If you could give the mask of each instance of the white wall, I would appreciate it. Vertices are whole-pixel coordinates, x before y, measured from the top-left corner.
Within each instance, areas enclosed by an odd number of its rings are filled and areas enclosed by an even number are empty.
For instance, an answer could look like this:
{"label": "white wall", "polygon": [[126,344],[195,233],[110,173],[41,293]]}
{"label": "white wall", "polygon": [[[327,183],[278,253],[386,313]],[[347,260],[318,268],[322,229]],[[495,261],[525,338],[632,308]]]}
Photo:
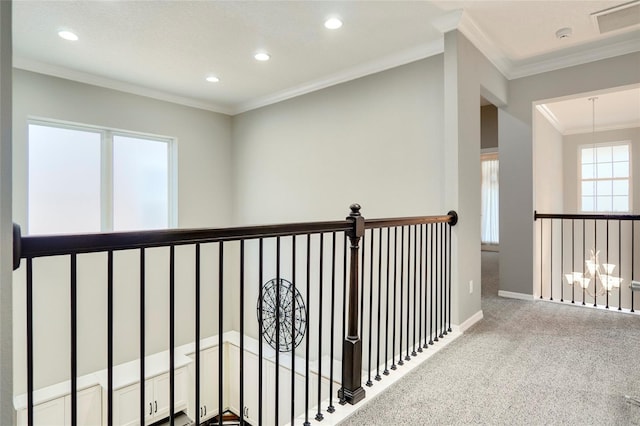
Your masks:
{"label": "white wall", "polygon": [[501,241],[500,264],[500,290],[524,294],[532,294],[533,270],[534,225],[533,218],[533,191],[532,108],[534,102],[558,97],[640,83],[640,53],[633,53],[608,59],[509,81],[509,104],[499,111],[499,129],[501,162],[500,177],[500,217]]}
{"label": "white wall", "polygon": [[13,288],[12,281],[12,192],[11,182],[12,168],[11,142],[12,116],[12,45],[11,41],[12,17],[12,2],[0,2],[0,424],[7,425],[14,424],[13,395],[13,368],[12,364],[13,354],[11,350],[12,338],[12,292]]}
{"label": "white wall", "polygon": [[[481,311],[481,269],[480,258],[481,236],[481,182],[480,151],[481,147],[480,110],[481,95],[502,105],[507,99],[507,81],[493,65],[457,30],[445,34],[445,157],[445,188],[443,193],[446,205],[458,212],[460,219],[454,230],[453,263],[452,279],[455,284],[452,293],[454,322],[459,324]],[[474,284],[473,292],[469,292],[471,280]]]}
{"label": "white wall", "polygon": [[[32,116],[175,137],[178,145],[178,223],[181,228],[204,227],[222,227],[231,225],[231,120],[228,116],[20,70],[14,70],[13,136],[14,144],[13,161],[14,221],[26,224],[27,182],[27,120]],[[69,259],[52,258],[34,261],[34,281],[36,285],[34,304],[34,333],[38,344],[35,348],[35,388],[69,379]],[[81,375],[106,367],[106,255],[81,255],[78,262],[79,336],[78,370]],[[115,363],[121,363],[138,357],[138,252],[115,253]],[[154,249],[147,252],[147,305],[157,308],[148,310],[147,339],[147,352],[152,354],[168,347],[168,250]],[[26,390],[25,284],[24,267],[14,275],[14,326],[15,392],[20,393]],[[177,248],[176,253],[176,312],[194,312],[194,271],[193,248]],[[217,247],[203,248],[203,299],[206,306],[217,306],[216,278],[217,270],[208,259],[217,259]],[[177,322],[176,337],[177,344],[193,341],[193,315]],[[217,309],[203,309],[203,336],[217,332],[214,327]]]}
{"label": "white wall", "polygon": [[579,209],[578,190],[578,181],[579,177],[578,170],[578,146],[594,143],[603,143],[621,141],[631,141],[632,195],[632,214],[640,214],[640,128],[631,128],[626,129],[596,132],[593,139],[591,133],[570,135],[564,136],[563,151],[563,155],[564,159],[563,164],[565,203],[564,208],[564,213],[580,213]]}

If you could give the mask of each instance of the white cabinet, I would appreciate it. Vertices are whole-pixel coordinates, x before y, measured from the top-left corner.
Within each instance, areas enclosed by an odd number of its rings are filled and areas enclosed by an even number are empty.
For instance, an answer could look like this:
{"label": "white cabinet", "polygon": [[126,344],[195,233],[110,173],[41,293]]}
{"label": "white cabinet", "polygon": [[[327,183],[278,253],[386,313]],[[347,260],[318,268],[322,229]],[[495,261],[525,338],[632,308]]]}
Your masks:
{"label": "white cabinet", "polygon": [[[170,396],[170,376],[168,372],[145,380],[145,424],[153,423],[169,416]],[[113,391],[113,412],[114,424],[118,426],[140,425],[140,382]],[[175,369],[174,408],[174,413],[187,409],[187,390],[188,380],[186,368]]]}
{"label": "white cabinet", "polygon": [[[240,350],[237,346],[229,344],[228,349],[229,353],[228,362],[229,367],[228,374],[230,409],[239,415],[243,415],[245,420],[252,424],[258,424],[258,403],[260,396],[258,372],[259,374],[258,357],[254,354],[245,350],[244,352],[243,375],[244,379],[243,394],[243,407],[240,407]],[[265,419],[263,406],[263,421]],[[265,383],[263,380],[263,388],[265,388]],[[263,365],[263,367],[267,362],[265,361]]]}
{"label": "white cabinet", "polygon": [[218,365],[219,359],[219,348],[215,346],[200,351],[200,395],[199,407],[195,407],[195,354],[188,355],[193,361],[189,366],[189,399],[190,403],[189,410],[189,417],[193,419],[198,415],[200,422],[218,415],[219,390]]}
{"label": "white cabinet", "polygon": [[[71,425],[71,395],[67,395],[34,405],[34,425],[59,426],[64,426]],[[102,395],[100,386],[93,386],[77,392],[77,418],[78,424],[89,426],[100,426],[102,423]],[[18,411],[18,420],[17,424],[20,426],[27,425],[28,421],[27,410],[23,409]]]}

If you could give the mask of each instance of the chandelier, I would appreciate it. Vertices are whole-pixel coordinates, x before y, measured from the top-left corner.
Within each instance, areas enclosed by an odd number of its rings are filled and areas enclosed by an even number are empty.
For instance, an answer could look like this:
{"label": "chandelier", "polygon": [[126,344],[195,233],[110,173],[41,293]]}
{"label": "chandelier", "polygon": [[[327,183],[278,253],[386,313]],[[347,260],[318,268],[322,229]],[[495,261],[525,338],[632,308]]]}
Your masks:
{"label": "chandelier", "polygon": [[595,251],[591,248],[590,253],[590,259],[585,261],[586,267],[586,272],[572,272],[564,275],[569,285],[578,285],[588,293],[591,297],[602,296],[610,292],[615,288],[619,288],[623,280],[621,277],[611,276],[617,266],[614,264],[606,263],[600,264],[598,259],[600,251]]}

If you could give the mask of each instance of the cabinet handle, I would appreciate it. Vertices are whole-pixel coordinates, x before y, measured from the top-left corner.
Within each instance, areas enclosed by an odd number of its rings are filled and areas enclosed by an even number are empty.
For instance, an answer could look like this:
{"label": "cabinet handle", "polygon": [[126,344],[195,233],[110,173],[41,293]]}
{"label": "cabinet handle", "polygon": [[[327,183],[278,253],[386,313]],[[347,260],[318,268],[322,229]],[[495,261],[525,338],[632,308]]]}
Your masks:
{"label": "cabinet handle", "polygon": [[150,409],[149,415],[152,415],[153,411],[152,403],[151,402],[149,403]]}
{"label": "cabinet handle", "polygon": [[207,408],[205,404],[204,406],[204,413],[205,417],[207,413]]}
{"label": "cabinet handle", "polygon": [[155,413],[157,413],[158,408],[157,401],[155,401]]}

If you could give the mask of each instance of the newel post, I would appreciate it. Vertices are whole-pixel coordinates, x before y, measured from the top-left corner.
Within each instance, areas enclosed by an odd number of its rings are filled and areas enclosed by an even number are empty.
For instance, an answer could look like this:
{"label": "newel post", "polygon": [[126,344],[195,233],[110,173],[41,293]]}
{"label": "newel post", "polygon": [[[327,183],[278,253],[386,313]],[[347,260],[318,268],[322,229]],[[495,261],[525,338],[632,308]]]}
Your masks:
{"label": "newel post", "polygon": [[350,267],[348,293],[347,317],[348,321],[346,338],[343,344],[342,373],[342,388],[337,392],[341,404],[356,404],[365,397],[365,391],[362,387],[361,381],[362,367],[362,343],[358,334],[358,325],[359,311],[358,307],[359,293],[359,260],[359,242],[364,233],[365,221],[360,212],[361,205],[355,204],[350,206],[351,212],[347,219],[351,221],[353,225],[352,229],[346,233],[350,241]]}

